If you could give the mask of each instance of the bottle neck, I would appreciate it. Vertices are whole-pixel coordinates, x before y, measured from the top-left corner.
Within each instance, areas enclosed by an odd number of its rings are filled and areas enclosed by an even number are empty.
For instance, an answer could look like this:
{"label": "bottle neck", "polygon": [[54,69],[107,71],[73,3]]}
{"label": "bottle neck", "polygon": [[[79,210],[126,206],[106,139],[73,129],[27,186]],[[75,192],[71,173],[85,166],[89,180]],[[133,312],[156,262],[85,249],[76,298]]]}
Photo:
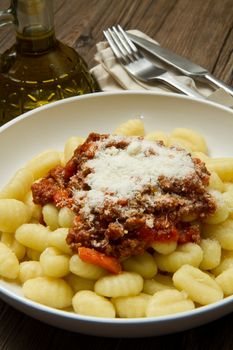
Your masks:
{"label": "bottle neck", "polygon": [[55,46],[56,40],[54,30],[54,18],[53,11],[52,0],[12,0],[12,6],[14,13],[15,17],[16,35],[16,46],[18,51],[22,53],[34,55],[42,53],[49,50]]}

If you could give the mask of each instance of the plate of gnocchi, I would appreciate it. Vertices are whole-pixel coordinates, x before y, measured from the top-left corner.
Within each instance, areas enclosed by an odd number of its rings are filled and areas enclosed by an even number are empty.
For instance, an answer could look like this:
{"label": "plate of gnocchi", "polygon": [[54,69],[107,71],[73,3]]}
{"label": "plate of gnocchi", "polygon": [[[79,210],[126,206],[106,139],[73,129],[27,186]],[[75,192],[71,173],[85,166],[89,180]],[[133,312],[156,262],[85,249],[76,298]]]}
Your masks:
{"label": "plate of gnocchi", "polygon": [[177,94],[145,92],[99,93],[65,99],[31,111],[9,122],[0,128],[1,187],[0,192],[0,298],[25,314],[54,326],[85,334],[113,337],[145,337],[177,332],[205,324],[225,315],[233,310],[233,196],[233,111],[209,101],[201,101]]}

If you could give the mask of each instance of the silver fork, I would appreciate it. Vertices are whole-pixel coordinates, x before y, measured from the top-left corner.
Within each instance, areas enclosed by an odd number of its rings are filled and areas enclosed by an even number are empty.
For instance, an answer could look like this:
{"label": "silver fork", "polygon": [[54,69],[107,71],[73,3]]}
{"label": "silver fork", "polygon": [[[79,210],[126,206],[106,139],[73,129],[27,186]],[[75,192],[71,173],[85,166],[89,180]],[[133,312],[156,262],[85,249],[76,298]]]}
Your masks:
{"label": "silver fork", "polygon": [[176,80],[176,79],[164,69],[157,66],[142,55],[142,54],[128,37],[125,31],[118,24],[117,28],[114,26],[110,28],[103,32],[108,42],[116,57],[119,62],[124,68],[132,77],[137,79],[142,82],[152,84],[157,81],[161,82],[186,95],[198,98],[204,99],[204,96]]}

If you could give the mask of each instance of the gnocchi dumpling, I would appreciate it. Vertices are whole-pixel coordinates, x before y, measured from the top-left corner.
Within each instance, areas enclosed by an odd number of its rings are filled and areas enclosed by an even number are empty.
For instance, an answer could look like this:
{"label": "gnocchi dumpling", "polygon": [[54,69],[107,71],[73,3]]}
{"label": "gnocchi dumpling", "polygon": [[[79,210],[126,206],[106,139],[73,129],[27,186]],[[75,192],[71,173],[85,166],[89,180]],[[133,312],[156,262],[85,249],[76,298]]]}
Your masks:
{"label": "gnocchi dumpling", "polygon": [[123,267],[125,271],[129,271],[139,273],[142,277],[147,278],[151,278],[156,275],[157,271],[157,267],[154,259],[152,255],[146,252],[144,254],[136,256],[131,257],[124,261],[123,262]]}
{"label": "gnocchi dumpling", "polygon": [[131,119],[124,123],[123,123],[120,125],[118,127],[114,132],[114,134],[118,135],[133,136],[143,136],[145,133],[144,126],[141,120],[139,119]]}
{"label": "gnocchi dumpling", "polygon": [[216,240],[212,239],[202,239],[200,243],[200,245],[203,251],[203,258],[199,266],[202,270],[210,270],[215,268],[220,264],[221,258],[221,247],[220,243]]}
{"label": "gnocchi dumpling", "polygon": [[110,299],[115,307],[117,316],[123,318],[130,318],[145,317],[146,315],[146,311],[148,303],[151,297],[152,296],[142,293],[139,294],[135,296],[131,296],[114,298]]}
{"label": "gnocchi dumpling", "polygon": [[30,210],[27,206],[27,205],[20,201],[15,199],[0,199],[0,231],[5,232],[15,232],[16,229],[23,224],[29,221],[30,217]]}
{"label": "gnocchi dumpling", "polygon": [[202,226],[202,233],[203,237],[217,240],[220,244],[223,249],[228,250],[233,250],[233,220],[231,219],[227,219],[227,220],[219,224],[214,225],[208,224],[206,224]]}
{"label": "gnocchi dumpling", "polygon": [[85,139],[81,137],[70,137],[66,142],[64,148],[64,159],[65,163],[67,163],[73,155],[75,149],[85,141]]}
{"label": "gnocchi dumpling", "polygon": [[81,277],[76,275],[72,273],[70,273],[63,279],[70,285],[72,289],[75,293],[81,290],[94,290],[94,288],[95,280],[93,280]]}
{"label": "gnocchi dumpling", "polygon": [[156,293],[157,291],[169,289],[173,289],[175,288],[171,277],[167,275],[157,274],[154,278],[150,279],[144,279],[144,281],[143,292],[147,294],[152,295]]}
{"label": "gnocchi dumpling", "polygon": [[71,255],[72,253],[71,249],[68,245],[66,241],[66,239],[68,232],[68,228],[62,227],[57,229],[56,230],[49,233],[48,242],[48,246],[54,247],[67,254]]}
{"label": "gnocchi dumpling", "polygon": [[24,258],[26,253],[26,249],[25,246],[20,243],[15,239],[13,234],[11,233],[2,233],[1,238],[1,242],[3,243],[10,248],[13,253],[15,254],[19,261],[23,259]]}
{"label": "gnocchi dumpling", "polygon": [[48,150],[39,154],[34,157],[26,164],[26,168],[30,170],[32,173],[35,180],[36,180],[46,175],[48,171],[58,165],[61,165],[61,161],[59,152],[54,150]]}
{"label": "gnocchi dumpling", "polygon": [[74,310],[77,314],[92,316],[101,317],[114,318],[116,313],[113,305],[108,299],[96,294],[95,292],[86,290],[84,290],[76,293],[73,298],[72,303]]}
{"label": "gnocchi dumpling", "polygon": [[178,270],[181,266],[185,264],[189,264],[198,267],[200,264],[203,258],[203,252],[200,246],[194,243],[188,243],[178,246],[176,250],[170,254],[166,255],[163,255],[155,253],[155,255],[154,255],[156,263],[158,267],[161,271],[170,272],[174,272]]}
{"label": "gnocchi dumpling", "polygon": [[0,242],[0,276],[10,279],[16,279],[18,275],[19,271],[19,262],[16,256],[11,250],[11,249],[4,244]]}
{"label": "gnocchi dumpling", "polygon": [[39,277],[30,279],[25,282],[22,287],[24,296],[36,302],[52,307],[60,309],[66,308],[71,306],[72,302],[73,292],[70,286],[62,279],[55,278],[51,277]]}
{"label": "gnocchi dumpling", "polygon": [[15,237],[20,243],[27,247],[41,252],[46,249],[48,245],[49,233],[49,229],[43,225],[39,224],[27,223],[29,224],[24,224],[22,225],[16,230]]}
{"label": "gnocchi dumpling", "polygon": [[100,295],[108,297],[116,297],[131,296],[139,294],[143,288],[143,278],[138,274],[134,272],[122,272],[121,274],[115,275],[109,275],[102,277],[96,281],[94,288],[95,292]]}
{"label": "gnocchi dumpling", "polygon": [[188,298],[188,294],[183,291],[179,291],[174,289],[175,290],[162,290],[155,293],[148,302],[146,310],[146,316],[149,317],[160,316],[182,312],[191,310],[195,308],[195,306],[192,300]]}
{"label": "gnocchi dumpling", "polygon": [[74,254],[70,259],[69,266],[71,272],[76,275],[85,278],[89,279],[96,280],[103,276],[107,273],[106,270],[96,265],[89,263],[86,262],[81,259],[80,258],[78,254]]}
{"label": "gnocchi dumpling", "polygon": [[177,138],[185,141],[189,144],[192,150],[192,151],[196,151],[204,153],[208,153],[207,146],[205,140],[201,134],[191,129],[185,128],[175,128],[171,133],[171,137]]}
{"label": "gnocchi dumpling", "polygon": [[40,256],[40,262],[43,272],[46,276],[54,277],[58,277],[57,278],[66,276],[69,272],[69,263],[70,257],[61,252],[57,249],[52,247],[49,247],[44,250]]}
{"label": "gnocchi dumpling", "polygon": [[224,295],[228,296],[233,294],[233,267],[230,267],[217,276],[215,280],[219,285],[223,291]]}
{"label": "gnocchi dumpling", "polygon": [[27,280],[39,277],[42,277],[44,274],[41,265],[39,261],[24,261],[20,263],[19,268],[19,276],[18,276],[21,283],[25,283]]}
{"label": "gnocchi dumpling", "polygon": [[22,168],[17,171],[13,177],[5,187],[1,190],[0,191],[0,198],[11,199],[23,200],[24,197],[29,190],[34,180],[34,178],[31,170],[27,168]]}
{"label": "gnocchi dumpling", "polygon": [[192,300],[202,305],[206,305],[217,301],[223,299],[223,292],[215,280],[206,273],[197,268],[190,265],[183,265],[179,270],[175,272],[173,276],[173,280],[174,284],[177,289],[185,291]]}
{"label": "gnocchi dumpling", "polygon": [[52,230],[54,230],[58,228],[59,227],[58,220],[58,216],[59,212],[55,205],[49,203],[49,204],[44,205],[42,209],[42,213],[44,221],[48,227]]}

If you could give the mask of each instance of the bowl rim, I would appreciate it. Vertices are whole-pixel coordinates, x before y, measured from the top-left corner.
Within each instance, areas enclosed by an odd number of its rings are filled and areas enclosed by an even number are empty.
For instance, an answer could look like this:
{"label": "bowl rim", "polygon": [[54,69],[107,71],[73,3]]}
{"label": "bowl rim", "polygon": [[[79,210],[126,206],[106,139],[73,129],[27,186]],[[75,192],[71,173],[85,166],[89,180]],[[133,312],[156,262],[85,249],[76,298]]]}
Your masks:
{"label": "bowl rim", "polygon": [[224,106],[216,102],[210,101],[206,99],[193,98],[193,97],[185,95],[175,93],[165,92],[149,91],[147,90],[143,91],[133,90],[127,90],[123,91],[108,91],[92,93],[76,96],[70,97],[46,104],[24,113],[18,116],[4,124],[0,128],[0,133],[7,128],[16,123],[20,122],[20,121],[29,117],[43,110],[52,109],[57,106],[65,104],[69,104],[70,102],[89,99],[98,98],[104,98],[107,96],[131,95],[150,95],[159,97],[159,96],[175,98],[173,99],[178,100],[185,100],[194,102],[200,104],[212,106],[216,108],[233,114],[233,109],[229,108],[231,107]]}
{"label": "bowl rim", "polygon": [[108,323],[119,325],[125,325],[142,323],[149,324],[164,323],[182,320],[201,316],[209,312],[214,312],[233,302],[233,296],[228,296],[216,302],[207,305],[201,306],[192,310],[161,316],[146,317],[128,318],[109,318],[105,317],[89,316],[78,314],[74,312],[50,307],[36,302],[26,298],[11,291],[2,286],[0,281],[0,297],[3,295],[10,299],[15,301],[20,304],[38,311],[66,319],[71,319],[76,322],[83,321],[89,323],[101,323],[105,324]]}
{"label": "bowl rim", "polygon": [[[233,296],[229,296],[216,302],[188,311],[168,315],[145,318],[142,317],[138,318],[111,318],[80,315],[75,313],[50,307],[33,301],[8,289],[0,283],[0,295],[1,299],[12,305],[14,301],[28,309],[38,310],[40,312],[61,318],[68,319],[78,322],[119,325],[132,325],[140,323],[147,324],[152,324],[172,322],[202,316],[202,315],[210,312],[214,312],[233,302]],[[188,96],[174,93],[162,92],[129,90],[131,91],[122,91],[100,92],[67,98],[50,103],[27,112],[11,120],[0,127],[0,134],[6,129],[19,122],[41,111],[52,109],[57,106],[71,103],[75,101],[97,98],[101,98],[126,95],[132,95],[136,96],[141,95],[145,95],[170,97],[176,100],[182,100],[191,101],[200,104],[210,106],[229,113],[233,116],[233,110],[230,108],[208,100],[195,98]],[[3,280],[7,283],[12,283],[9,281]],[[18,307],[14,304],[16,308]]]}

